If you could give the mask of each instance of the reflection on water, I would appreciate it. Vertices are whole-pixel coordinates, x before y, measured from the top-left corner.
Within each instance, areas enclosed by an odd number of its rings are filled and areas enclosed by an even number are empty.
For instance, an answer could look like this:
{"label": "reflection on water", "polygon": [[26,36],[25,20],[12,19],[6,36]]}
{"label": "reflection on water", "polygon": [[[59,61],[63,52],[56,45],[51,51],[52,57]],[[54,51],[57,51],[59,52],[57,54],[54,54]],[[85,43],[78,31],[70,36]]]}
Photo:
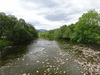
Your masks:
{"label": "reflection on water", "polygon": [[1,66],[11,61],[16,58],[23,56],[23,53],[24,55],[27,51],[27,47],[25,46],[19,46],[17,47],[7,48],[0,51],[0,66]]}

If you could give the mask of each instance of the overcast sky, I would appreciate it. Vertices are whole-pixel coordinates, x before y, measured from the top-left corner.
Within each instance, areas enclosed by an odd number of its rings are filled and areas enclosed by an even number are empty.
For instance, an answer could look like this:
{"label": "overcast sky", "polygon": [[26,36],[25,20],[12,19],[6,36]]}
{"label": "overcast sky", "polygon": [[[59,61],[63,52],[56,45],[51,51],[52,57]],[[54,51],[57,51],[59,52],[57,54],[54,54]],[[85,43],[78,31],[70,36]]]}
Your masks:
{"label": "overcast sky", "polygon": [[27,23],[29,23],[33,24],[36,29],[52,29],[59,28],[61,26],[66,24],[67,25],[72,24],[70,23],[75,23],[81,15],[89,10],[94,9],[98,11],[100,10],[100,0],[0,0],[0,12],[5,12],[6,14],[10,14],[14,15],[19,18],[23,18]]}

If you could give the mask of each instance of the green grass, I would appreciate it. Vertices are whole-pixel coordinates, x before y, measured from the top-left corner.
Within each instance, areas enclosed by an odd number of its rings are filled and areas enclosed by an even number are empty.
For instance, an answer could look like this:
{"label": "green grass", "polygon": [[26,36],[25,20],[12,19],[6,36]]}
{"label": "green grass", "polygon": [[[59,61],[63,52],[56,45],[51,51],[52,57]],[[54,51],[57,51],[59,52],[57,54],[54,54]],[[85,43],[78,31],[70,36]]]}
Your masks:
{"label": "green grass", "polygon": [[9,41],[5,40],[0,40],[0,48],[4,48],[3,47],[12,45],[13,43]]}

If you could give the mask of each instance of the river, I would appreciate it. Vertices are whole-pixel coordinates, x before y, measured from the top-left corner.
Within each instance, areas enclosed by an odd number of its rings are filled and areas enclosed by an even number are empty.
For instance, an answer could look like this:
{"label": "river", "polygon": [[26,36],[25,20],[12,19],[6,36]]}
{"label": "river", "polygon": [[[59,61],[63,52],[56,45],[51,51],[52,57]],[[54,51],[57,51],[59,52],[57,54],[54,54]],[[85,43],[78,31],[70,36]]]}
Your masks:
{"label": "river", "polygon": [[27,45],[15,47],[13,48],[8,48],[4,50],[0,51],[0,75],[83,75],[84,70],[76,61],[75,63],[75,58],[76,60],[77,56],[69,51],[64,51],[64,47],[63,49],[60,44],[56,41],[53,41],[41,39],[40,38],[31,43]]}

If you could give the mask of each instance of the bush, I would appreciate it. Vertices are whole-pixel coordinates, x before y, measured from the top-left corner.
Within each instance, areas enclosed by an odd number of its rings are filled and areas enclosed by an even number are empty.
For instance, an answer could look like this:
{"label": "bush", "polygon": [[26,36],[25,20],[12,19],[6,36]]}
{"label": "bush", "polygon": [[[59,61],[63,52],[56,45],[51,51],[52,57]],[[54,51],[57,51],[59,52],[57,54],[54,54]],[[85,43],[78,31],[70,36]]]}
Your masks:
{"label": "bush", "polygon": [[0,48],[2,48],[6,46],[9,46],[13,44],[14,43],[6,40],[0,40]]}

